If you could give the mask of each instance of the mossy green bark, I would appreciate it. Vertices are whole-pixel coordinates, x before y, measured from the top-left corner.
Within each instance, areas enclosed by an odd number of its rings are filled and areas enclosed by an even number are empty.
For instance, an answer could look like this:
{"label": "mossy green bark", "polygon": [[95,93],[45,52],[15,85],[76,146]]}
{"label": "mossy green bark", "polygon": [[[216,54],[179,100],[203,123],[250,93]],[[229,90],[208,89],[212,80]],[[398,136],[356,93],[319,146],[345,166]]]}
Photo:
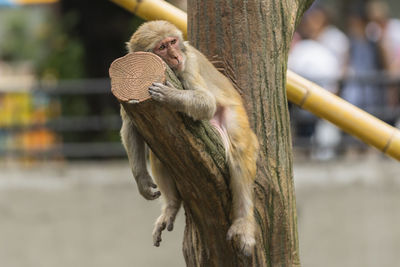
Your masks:
{"label": "mossy green bark", "polygon": [[[252,126],[258,137],[261,147],[255,190],[255,217],[258,224],[257,247],[252,259],[245,259],[233,254],[228,263],[219,266],[300,266],[297,227],[297,217],[293,178],[290,124],[285,86],[288,54],[293,34],[304,12],[313,1],[307,0],[248,0],[244,1],[234,0],[188,0],[188,31],[189,41],[215,63],[222,72],[229,77],[243,98]],[[187,260],[197,259],[189,262],[188,266],[217,266],[219,265],[208,265],[210,261],[192,254],[197,250],[184,249]],[[207,246],[207,244],[198,243],[194,246]]]}

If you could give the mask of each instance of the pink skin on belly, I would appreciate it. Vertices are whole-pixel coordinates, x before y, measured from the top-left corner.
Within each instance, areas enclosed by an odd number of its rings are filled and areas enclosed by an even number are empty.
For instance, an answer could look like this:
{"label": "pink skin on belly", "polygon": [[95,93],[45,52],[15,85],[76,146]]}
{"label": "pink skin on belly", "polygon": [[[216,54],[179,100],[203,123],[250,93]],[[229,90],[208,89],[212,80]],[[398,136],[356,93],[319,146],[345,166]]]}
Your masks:
{"label": "pink skin on belly", "polygon": [[221,106],[218,106],[213,118],[210,120],[211,126],[212,124],[219,133],[222,139],[226,153],[228,151],[230,146],[229,137],[227,133],[226,124],[226,117],[227,109]]}

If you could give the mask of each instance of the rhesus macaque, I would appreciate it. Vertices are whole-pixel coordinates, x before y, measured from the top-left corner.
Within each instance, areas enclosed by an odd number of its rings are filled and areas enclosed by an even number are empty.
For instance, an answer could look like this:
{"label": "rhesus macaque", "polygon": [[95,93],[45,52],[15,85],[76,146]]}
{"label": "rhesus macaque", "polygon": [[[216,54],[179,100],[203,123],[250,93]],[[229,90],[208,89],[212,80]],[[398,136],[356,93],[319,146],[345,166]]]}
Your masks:
{"label": "rhesus macaque", "polygon": [[[232,223],[227,234],[228,239],[236,236],[244,253],[250,255],[255,242],[255,223],[253,215],[253,184],[256,174],[256,163],[258,152],[258,141],[250,126],[241,98],[228,79],[213,66],[202,53],[183,41],[182,34],[176,27],[165,21],[153,21],[142,24],[133,35],[127,45],[129,52],[145,51],[154,53],[161,57],[175,73],[186,90],[178,90],[170,84],[155,83],[148,89],[153,100],[165,103],[173,109],[189,116],[196,120],[209,120],[219,133],[225,147],[230,175],[230,183],[233,199]],[[174,182],[170,174],[164,166],[150,150],[150,164],[155,185],[146,167],[144,142],[122,107],[121,114],[123,121],[121,132],[122,140],[126,150],[139,191],[145,198],[151,200],[159,197],[161,192],[164,202],[161,215],[156,222],[153,234],[153,241],[155,246],[159,246],[161,239],[161,234],[164,229],[172,230],[176,215],[181,205],[181,201]],[[157,185],[160,191],[156,191]]]}

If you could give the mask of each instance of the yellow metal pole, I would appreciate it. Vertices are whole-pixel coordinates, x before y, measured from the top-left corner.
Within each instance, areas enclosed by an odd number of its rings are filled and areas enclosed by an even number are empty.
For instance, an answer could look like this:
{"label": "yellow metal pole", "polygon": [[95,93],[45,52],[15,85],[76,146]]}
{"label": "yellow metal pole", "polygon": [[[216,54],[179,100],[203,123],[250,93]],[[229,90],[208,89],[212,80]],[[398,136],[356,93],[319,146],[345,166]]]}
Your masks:
{"label": "yellow metal pole", "polygon": [[[373,146],[395,159],[400,160],[400,130],[391,126],[360,109],[313,83],[290,71],[287,72],[287,92],[288,100],[313,113],[314,114],[331,122],[346,132],[362,140],[368,144]],[[169,21],[174,24],[183,31],[186,36],[187,30],[187,17],[186,13],[164,1],[158,0],[111,0],[137,15],[147,20],[155,20],[160,19]]]}
{"label": "yellow metal pole", "polygon": [[395,159],[400,160],[400,131],[375,117],[349,103],[348,102],[311,82],[288,70],[287,75],[287,96],[290,101],[320,117],[325,119],[331,122],[346,132],[361,139],[368,144],[373,146]]}
{"label": "yellow metal pole", "polygon": [[187,34],[187,14],[183,11],[167,2],[160,0],[110,0],[119,5],[138,16],[146,20],[165,20],[170,22],[177,26],[183,33],[186,38]]}

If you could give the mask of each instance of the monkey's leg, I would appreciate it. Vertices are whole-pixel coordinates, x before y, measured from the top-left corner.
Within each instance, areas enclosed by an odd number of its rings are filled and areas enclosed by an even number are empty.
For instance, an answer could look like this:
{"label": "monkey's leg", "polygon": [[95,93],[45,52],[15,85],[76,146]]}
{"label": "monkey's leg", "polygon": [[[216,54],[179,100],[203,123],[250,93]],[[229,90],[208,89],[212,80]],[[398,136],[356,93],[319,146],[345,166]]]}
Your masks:
{"label": "monkey's leg", "polygon": [[237,123],[236,125],[228,125],[228,131],[232,147],[230,152],[228,161],[229,165],[231,180],[231,186],[233,202],[233,221],[227,235],[228,240],[236,236],[239,240],[241,249],[246,255],[250,255],[255,244],[255,227],[253,195],[253,185],[256,174],[256,163],[258,151],[258,144],[255,134],[245,125],[239,128]]}
{"label": "monkey's leg", "polygon": [[243,163],[242,160],[232,155],[233,158],[230,160],[231,186],[233,202],[233,222],[227,234],[228,241],[229,240],[236,236],[239,240],[241,249],[246,255],[250,255],[255,242],[254,234],[255,230],[255,222],[253,212],[254,205],[253,202],[253,181],[247,172]]}
{"label": "monkey's leg", "polygon": [[137,183],[138,189],[141,195],[148,200],[152,200],[158,198],[161,192],[153,190],[157,187],[154,183],[151,177],[148,172],[146,165],[145,150],[145,143],[141,135],[137,131],[132,121],[126,113],[122,106],[121,107],[122,126],[120,131],[121,135],[122,142],[127,153],[132,172],[135,179]]}
{"label": "monkey's leg", "polygon": [[152,174],[161,192],[163,201],[161,214],[156,221],[155,226],[153,232],[153,244],[158,247],[162,241],[161,236],[162,232],[166,227],[168,231],[172,231],[174,226],[174,222],[181,205],[181,199],[177,191],[175,183],[171,177],[170,173],[155,155],[150,151],[150,162],[152,170]]}

